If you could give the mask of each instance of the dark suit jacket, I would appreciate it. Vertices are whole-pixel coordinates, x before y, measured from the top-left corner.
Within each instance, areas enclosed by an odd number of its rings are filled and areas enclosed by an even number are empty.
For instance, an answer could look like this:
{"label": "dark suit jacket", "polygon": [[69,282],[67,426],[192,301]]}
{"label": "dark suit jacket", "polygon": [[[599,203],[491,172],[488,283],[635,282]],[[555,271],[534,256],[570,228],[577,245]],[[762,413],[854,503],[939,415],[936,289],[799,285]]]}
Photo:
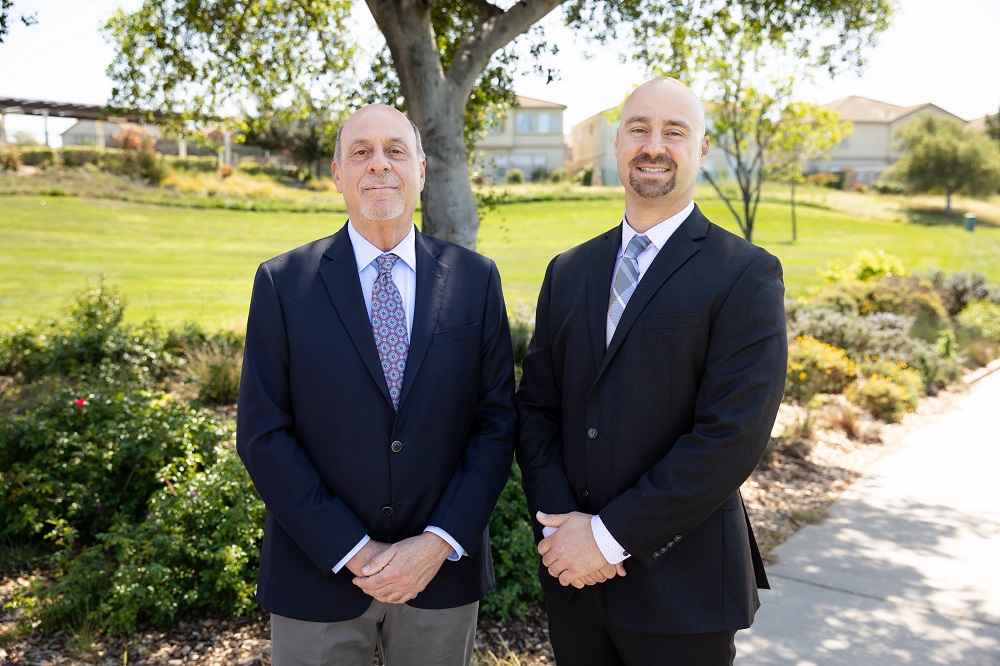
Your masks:
{"label": "dark suit jacket", "polygon": [[280,615],[308,621],[341,621],[362,615],[372,600],[352,584],[353,574],[345,567],[335,575],[330,570],[367,534],[377,541],[395,542],[421,533],[430,524],[447,531],[469,554],[457,562],[449,561],[410,605],[423,608],[457,607],[480,599],[494,583],[487,523],[511,468],[515,423],[512,348],[498,271],[491,260],[459,246],[416,233],[416,288],[413,328],[398,413],[393,411],[365,306],[352,245],[345,225],[338,233],[262,263],[256,275],[250,308],[237,420],[237,448],[267,508],[257,596],[262,606]]}
{"label": "dark suit jacket", "polygon": [[[695,633],[733,630],[748,627],[759,604],[756,588],[768,585],[738,489],[763,454],[783,391],[787,355],[781,266],[775,257],[709,222],[696,207],[657,255],[632,296],[607,350],[605,327],[614,264],[621,241],[620,226],[555,258],[548,266],[539,297],[534,335],[530,344],[517,397],[520,423],[517,455],[530,510],[560,513],[576,510],[598,515],[631,556],[626,562],[627,575],[599,585],[614,623],[631,630],[654,633]],[[572,594],[542,568],[540,574],[550,602],[566,602]]]}

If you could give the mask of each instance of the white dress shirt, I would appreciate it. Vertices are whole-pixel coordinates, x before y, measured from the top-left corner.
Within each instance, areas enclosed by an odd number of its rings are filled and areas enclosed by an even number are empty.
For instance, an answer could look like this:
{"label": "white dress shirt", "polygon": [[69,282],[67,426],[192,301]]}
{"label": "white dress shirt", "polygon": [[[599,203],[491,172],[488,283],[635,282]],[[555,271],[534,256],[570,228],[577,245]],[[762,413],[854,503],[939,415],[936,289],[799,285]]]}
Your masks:
{"label": "white dress shirt", "polygon": [[[415,228],[411,226],[409,233],[396,247],[389,251],[399,257],[392,269],[392,278],[400,294],[406,319],[408,342],[412,337],[413,314],[415,305],[416,277]],[[378,274],[377,260],[384,252],[361,235],[349,220],[348,232],[354,251],[367,312],[370,319],[373,286]],[[445,540],[454,549],[447,559],[454,561],[465,555],[464,549],[445,531],[435,526],[427,526],[424,531],[433,533]],[[367,535],[332,569],[335,574],[369,541],[370,537]]]}

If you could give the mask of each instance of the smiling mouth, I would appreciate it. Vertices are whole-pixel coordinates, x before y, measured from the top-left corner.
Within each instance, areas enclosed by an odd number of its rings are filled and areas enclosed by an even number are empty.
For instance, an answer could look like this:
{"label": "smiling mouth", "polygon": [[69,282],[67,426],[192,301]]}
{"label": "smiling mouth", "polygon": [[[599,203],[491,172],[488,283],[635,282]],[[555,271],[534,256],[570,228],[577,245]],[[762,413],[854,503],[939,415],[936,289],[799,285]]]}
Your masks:
{"label": "smiling mouth", "polygon": [[655,167],[649,166],[647,167],[637,167],[637,170],[642,173],[655,174],[667,173],[670,169],[663,167]]}

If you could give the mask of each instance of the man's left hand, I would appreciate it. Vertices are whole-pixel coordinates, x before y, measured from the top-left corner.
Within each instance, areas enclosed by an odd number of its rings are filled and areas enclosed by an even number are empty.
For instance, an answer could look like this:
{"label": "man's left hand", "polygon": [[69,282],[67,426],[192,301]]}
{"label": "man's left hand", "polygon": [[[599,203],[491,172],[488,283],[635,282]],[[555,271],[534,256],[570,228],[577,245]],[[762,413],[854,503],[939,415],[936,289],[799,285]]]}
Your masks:
{"label": "man's left hand", "polygon": [[355,578],[353,583],[377,600],[389,603],[404,603],[416,597],[434,577],[453,549],[447,542],[433,533],[427,532],[393,544],[370,560],[361,571],[363,575]]}
{"label": "man's left hand", "polygon": [[603,569],[606,573],[610,565],[601,552],[595,540],[591,526],[591,515],[579,512],[574,512],[567,514],[547,514],[539,511],[535,516],[543,526],[556,528],[556,532],[545,538],[538,544],[538,551],[541,555],[543,564],[547,567],[550,575],[559,579],[560,584],[581,587],[585,584],[594,584],[589,581],[602,582],[599,578],[595,578],[590,575]]}

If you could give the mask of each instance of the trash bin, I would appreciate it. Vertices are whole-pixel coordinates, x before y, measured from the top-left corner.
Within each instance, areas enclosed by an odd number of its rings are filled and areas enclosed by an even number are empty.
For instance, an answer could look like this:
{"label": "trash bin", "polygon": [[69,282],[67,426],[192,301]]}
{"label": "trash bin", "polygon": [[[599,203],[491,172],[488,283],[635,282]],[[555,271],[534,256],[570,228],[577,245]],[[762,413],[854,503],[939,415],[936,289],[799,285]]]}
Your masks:
{"label": "trash bin", "polygon": [[976,219],[976,215],[973,213],[965,213],[964,218],[964,227],[966,231],[973,232],[975,229]]}

